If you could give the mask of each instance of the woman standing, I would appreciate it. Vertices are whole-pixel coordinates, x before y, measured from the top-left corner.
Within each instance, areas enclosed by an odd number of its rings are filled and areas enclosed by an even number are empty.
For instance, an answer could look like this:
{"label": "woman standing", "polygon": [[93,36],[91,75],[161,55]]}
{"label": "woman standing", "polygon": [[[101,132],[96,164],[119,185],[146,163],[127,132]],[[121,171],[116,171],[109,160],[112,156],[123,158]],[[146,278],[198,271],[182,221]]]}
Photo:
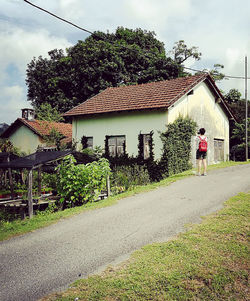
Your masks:
{"label": "woman standing", "polygon": [[205,132],[206,132],[204,128],[201,128],[198,133],[197,139],[199,144],[198,144],[199,146],[196,153],[196,157],[198,165],[198,171],[197,175],[200,176],[202,167],[203,165],[203,173],[202,175],[206,176],[207,174],[207,164],[206,160],[207,154],[207,137],[205,136]]}

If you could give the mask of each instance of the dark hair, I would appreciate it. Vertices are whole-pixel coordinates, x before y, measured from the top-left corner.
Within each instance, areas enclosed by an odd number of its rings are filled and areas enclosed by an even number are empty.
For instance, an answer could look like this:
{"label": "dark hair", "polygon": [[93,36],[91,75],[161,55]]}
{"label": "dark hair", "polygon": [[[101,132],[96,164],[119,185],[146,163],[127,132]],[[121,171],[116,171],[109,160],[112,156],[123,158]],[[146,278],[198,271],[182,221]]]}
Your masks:
{"label": "dark hair", "polygon": [[199,133],[199,134],[204,135],[206,131],[205,128],[200,128]]}

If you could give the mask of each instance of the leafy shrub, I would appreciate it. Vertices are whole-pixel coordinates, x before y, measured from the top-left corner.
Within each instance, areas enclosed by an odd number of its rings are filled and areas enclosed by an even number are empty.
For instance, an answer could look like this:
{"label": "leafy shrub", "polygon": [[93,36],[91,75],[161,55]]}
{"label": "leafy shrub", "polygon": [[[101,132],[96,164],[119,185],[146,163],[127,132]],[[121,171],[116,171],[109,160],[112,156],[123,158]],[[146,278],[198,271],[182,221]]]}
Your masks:
{"label": "leafy shrub", "polygon": [[0,225],[1,227],[1,223],[8,222],[15,220],[17,218],[16,214],[12,211],[9,210],[8,207],[4,207],[6,208],[1,208],[0,211]]}
{"label": "leafy shrub", "polygon": [[48,207],[44,210],[37,210],[36,213],[37,216],[45,216],[55,212],[58,211],[58,206],[54,203],[49,202],[48,205]]}
{"label": "leafy shrub", "polygon": [[106,183],[106,178],[110,171],[109,163],[107,159],[103,158],[97,161],[92,162],[85,165],[83,164],[75,165],[76,161],[73,156],[67,156],[63,161],[57,168],[59,172],[57,185],[58,193],[62,196],[61,201],[65,206],[67,201],[72,205],[81,205],[88,202],[96,199],[100,193],[103,188],[104,190]]}
{"label": "leafy shrub", "polygon": [[96,146],[92,149],[93,148],[85,148],[82,150],[82,154],[83,153],[90,156],[91,157],[95,157],[93,158],[100,159],[103,155],[103,151],[101,147],[102,146]]}
{"label": "leafy shrub", "polygon": [[50,174],[51,173],[46,173],[44,172],[42,176],[42,186],[44,187],[51,188],[53,190],[57,190],[57,175],[56,173]]}
{"label": "leafy shrub", "polygon": [[174,122],[169,124],[165,133],[161,133],[161,137],[163,144],[163,153],[161,159],[160,164],[162,168],[162,173],[166,176],[170,176],[177,173],[187,170],[191,167],[190,159],[191,149],[191,138],[195,133],[197,125],[193,120],[188,117],[184,118],[180,116]]}
{"label": "leafy shrub", "polygon": [[136,164],[129,166],[117,166],[113,168],[113,171],[111,177],[111,189],[112,193],[116,194],[133,188],[134,187],[138,185],[145,185],[149,183],[150,183],[150,177],[148,172],[145,166],[141,166]]}

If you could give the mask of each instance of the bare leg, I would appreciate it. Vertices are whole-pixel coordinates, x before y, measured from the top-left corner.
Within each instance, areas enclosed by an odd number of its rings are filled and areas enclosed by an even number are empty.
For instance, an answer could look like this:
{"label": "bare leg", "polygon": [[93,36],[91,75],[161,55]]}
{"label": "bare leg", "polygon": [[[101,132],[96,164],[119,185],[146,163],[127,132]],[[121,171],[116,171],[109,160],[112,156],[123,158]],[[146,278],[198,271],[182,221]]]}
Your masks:
{"label": "bare leg", "polygon": [[207,164],[206,159],[201,160],[203,161],[204,173],[205,175],[207,172]]}
{"label": "bare leg", "polygon": [[202,173],[201,172],[202,163],[202,159],[198,159],[197,162],[198,160],[198,174]]}

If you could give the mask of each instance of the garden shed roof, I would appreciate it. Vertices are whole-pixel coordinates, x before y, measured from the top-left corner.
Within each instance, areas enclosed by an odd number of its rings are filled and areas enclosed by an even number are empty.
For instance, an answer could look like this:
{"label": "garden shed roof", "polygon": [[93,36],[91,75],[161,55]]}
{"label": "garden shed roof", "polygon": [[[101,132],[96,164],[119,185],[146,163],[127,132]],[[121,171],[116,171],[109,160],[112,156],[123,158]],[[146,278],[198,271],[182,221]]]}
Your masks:
{"label": "garden shed roof", "polygon": [[21,157],[10,162],[1,163],[0,165],[0,169],[10,168],[15,169],[20,169],[24,168],[29,169],[34,169],[38,167],[43,165],[47,165],[51,163],[61,159],[67,155],[71,154],[71,150],[67,150],[65,151],[52,151],[44,152],[42,151],[34,153],[24,157]]}
{"label": "garden shed roof", "polygon": [[10,161],[14,160],[18,158],[19,158],[19,156],[15,154],[7,152],[0,152],[0,163],[7,162],[8,157]]}
{"label": "garden shed roof", "polygon": [[24,157],[21,157],[10,162],[6,162],[0,163],[0,169],[4,169],[8,168],[15,169],[35,169],[41,166],[46,167],[53,165],[56,161],[60,160],[66,156],[72,154],[75,158],[78,164],[85,164],[93,161],[97,159],[83,153],[70,150],[66,150],[64,151],[39,151],[37,152]]}

